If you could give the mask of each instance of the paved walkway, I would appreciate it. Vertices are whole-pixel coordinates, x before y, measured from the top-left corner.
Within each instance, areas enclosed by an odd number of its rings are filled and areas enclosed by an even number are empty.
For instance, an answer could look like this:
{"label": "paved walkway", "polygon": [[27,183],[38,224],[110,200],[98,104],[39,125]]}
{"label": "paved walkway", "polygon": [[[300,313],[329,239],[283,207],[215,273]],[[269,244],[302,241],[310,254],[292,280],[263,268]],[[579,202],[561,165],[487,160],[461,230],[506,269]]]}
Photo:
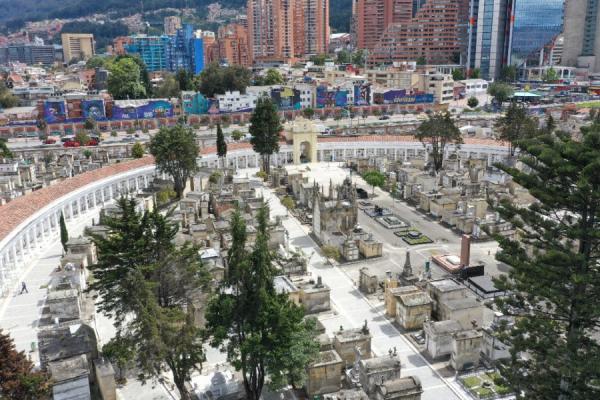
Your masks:
{"label": "paved walkway", "polygon": [[[330,266],[322,256],[317,253],[310,259],[309,272],[313,275],[321,276],[324,283],[331,288],[331,300],[338,315],[332,318],[323,319],[323,322],[329,334],[339,329],[340,324],[347,328],[357,328],[362,326],[366,320],[372,336],[372,349],[376,356],[386,355],[389,349],[396,348],[402,365],[401,376],[414,375],[420,378],[424,391],[422,400],[451,400],[468,399],[467,394],[463,392],[453,383],[454,379],[445,379],[428,363],[414,347],[385,316],[382,304],[376,305],[371,304],[358,289],[352,280],[341,268]],[[289,234],[290,245],[301,248],[307,255],[313,254],[318,248],[316,244],[308,235],[308,229],[300,224],[295,218],[285,218],[283,224]],[[271,191],[263,189],[263,197],[269,202],[271,217],[286,215],[286,211],[277,198]]]}
{"label": "paved walkway", "polygon": [[[58,237],[54,242],[47,244],[44,248],[39,250],[38,258],[33,260],[25,270],[18,284],[6,298],[0,298],[0,329],[10,334],[14,341],[17,350],[25,352],[38,367],[40,363],[37,342],[38,325],[47,294],[47,289],[52,271],[59,265],[62,254],[62,248]],[[117,389],[118,399],[134,399],[171,400],[176,398],[167,392],[162,385],[150,382],[144,385],[135,379],[129,379],[126,385]],[[70,237],[77,237],[83,234],[85,227],[91,225],[93,220],[98,221],[100,208],[79,216],[75,221],[66,222]],[[98,342],[99,348],[114,336],[115,330],[111,320],[100,314],[96,314],[94,326],[98,335]],[[26,282],[29,293],[19,294],[21,281]],[[33,343],[35,343],[35,351],[31,351]]]}

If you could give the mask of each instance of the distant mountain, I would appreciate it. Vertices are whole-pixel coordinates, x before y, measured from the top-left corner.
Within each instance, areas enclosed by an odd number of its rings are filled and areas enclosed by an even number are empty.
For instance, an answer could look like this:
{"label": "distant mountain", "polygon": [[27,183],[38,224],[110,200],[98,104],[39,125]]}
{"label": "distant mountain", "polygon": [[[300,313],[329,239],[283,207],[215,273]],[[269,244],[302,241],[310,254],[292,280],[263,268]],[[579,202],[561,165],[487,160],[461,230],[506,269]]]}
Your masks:
{"label": "distant mountain", "polygon": [[[101,1],[81,0],[0,0],[0,23],[5,29],[14,30],[21,28],[26,21],[32,21],[56,18],[75,18],[87,16],[96,13],[110,13],[113,18],[122,17],[139,12],[142,8],[142,3],[144,11],[149,11],[171,7],[176,8],[192,7],[201,8],[218,0],[133,0],[129,1],[117,0],[105,0]],[[330,9],[336,11],[330,13],[330,24],[333,30],[339,32],[348,32],[351,13],[351,0],[330,0]],[[236,9],[245,7],[247,0],[220,0],[219,3],[224,7]]]}

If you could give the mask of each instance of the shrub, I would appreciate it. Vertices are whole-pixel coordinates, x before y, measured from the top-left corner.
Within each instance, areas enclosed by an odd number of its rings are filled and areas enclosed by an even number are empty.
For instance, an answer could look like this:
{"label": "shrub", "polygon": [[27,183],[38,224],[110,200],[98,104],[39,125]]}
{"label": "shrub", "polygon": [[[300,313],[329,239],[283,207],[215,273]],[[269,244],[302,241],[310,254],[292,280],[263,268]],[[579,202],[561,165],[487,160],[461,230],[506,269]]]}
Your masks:
{"label": "shrub", "polygon": [[244,135],[241,131],[236,129],[237,130],[232,131],[231,134],[231,138],[236,141],[240,140]]}
{"label": "shrub", "polygon": [[340,260],[341,256],[339,249],[337,247],[329,245],[325,245],[321,247],[321,249],[326,257],[338,261]]}
{"label": "shrub", "polygon": [[261,170],[256,173],[256,176],[262,179],[263,181],[267,179],[268,178],[268,174],[265,171]]}
{"label": "shrub", "polygon": [[115,137],[118,136],[118,132],[114,130],[113,129],[110,133],[111,137]]}

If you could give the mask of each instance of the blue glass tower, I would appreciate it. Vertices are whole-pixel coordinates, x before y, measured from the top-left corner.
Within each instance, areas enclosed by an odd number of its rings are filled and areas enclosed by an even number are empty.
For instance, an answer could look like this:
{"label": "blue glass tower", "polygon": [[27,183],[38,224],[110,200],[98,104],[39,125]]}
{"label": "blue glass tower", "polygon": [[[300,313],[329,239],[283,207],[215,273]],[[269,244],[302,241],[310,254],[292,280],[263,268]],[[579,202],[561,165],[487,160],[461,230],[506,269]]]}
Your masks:
{"label": "blue glass tower", "polygon": [[526,64],[531,64],[538,65],[540,57],[540,52],[545,46],[549,44],[562,32],[563,28],[564,0],[513,0],[511,10],[511,25],[509,41],[508,63],[519,66]]}

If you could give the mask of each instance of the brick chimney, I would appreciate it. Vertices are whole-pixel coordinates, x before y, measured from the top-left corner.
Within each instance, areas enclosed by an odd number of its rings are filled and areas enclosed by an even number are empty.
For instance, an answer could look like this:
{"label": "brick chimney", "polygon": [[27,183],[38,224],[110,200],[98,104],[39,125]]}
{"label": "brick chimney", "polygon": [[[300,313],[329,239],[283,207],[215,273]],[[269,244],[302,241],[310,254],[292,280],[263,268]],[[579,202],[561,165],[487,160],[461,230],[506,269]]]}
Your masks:
{"label": "brick chimney", "polygon": [[469,266],[470,262],[470,241],[471,239],[470,235],[463,234],[461,240],[460,262],[460,265],[463,267]]}

